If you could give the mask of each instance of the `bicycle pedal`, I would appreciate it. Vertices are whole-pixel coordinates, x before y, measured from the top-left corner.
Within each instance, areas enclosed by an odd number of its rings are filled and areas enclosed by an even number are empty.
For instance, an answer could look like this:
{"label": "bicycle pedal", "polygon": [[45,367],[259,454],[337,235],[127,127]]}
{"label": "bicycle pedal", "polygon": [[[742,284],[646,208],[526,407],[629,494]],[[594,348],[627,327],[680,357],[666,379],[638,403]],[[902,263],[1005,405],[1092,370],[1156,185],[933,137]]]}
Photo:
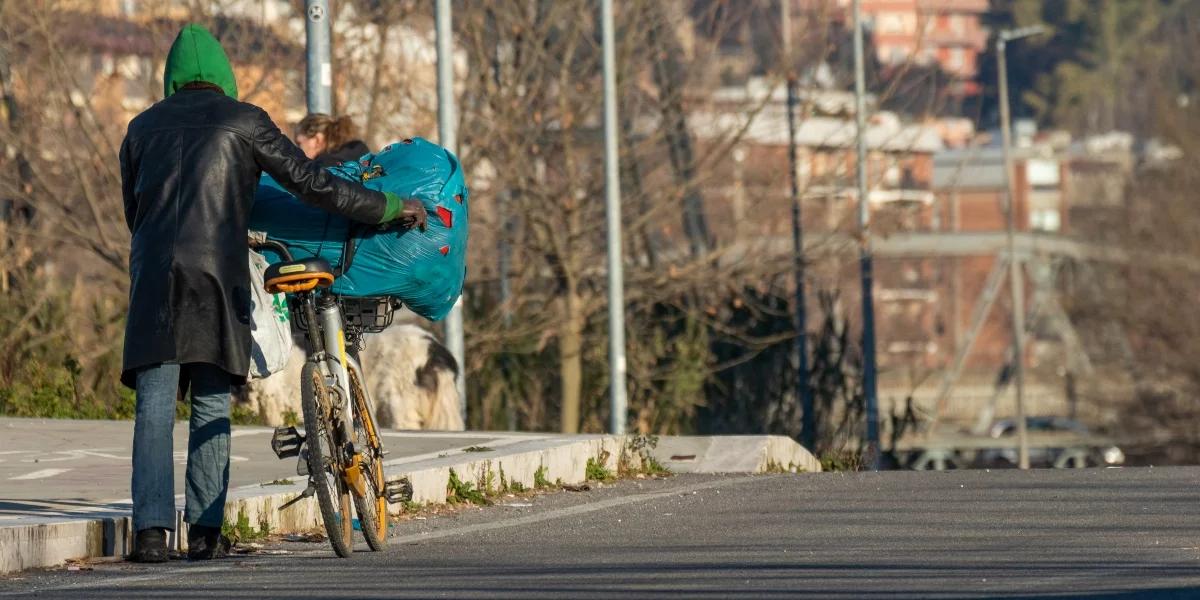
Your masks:
{"label": "bicycle pedal", "polygon": [[271,448],[279,459],[289,458],[299,455],[301,447],[305,440],[305,436],[301,435],[294,426],[276,428],[271,440]]}
{"label": "bicycle pedal", "polygon": [[290,507],[296,503],[306,498],[312,497],[316,493],[316,488],[310,480],[305,490],[298,496],[280,506],[278,510],[282,511]]}
{"label": "bicycle pedal", "polygon": [[392,480],[385,483],[384,488],[384,495],[387,502],[391,504],[410,502],[413,497],[413,488],[410,480],[406,477],[400,479]]}

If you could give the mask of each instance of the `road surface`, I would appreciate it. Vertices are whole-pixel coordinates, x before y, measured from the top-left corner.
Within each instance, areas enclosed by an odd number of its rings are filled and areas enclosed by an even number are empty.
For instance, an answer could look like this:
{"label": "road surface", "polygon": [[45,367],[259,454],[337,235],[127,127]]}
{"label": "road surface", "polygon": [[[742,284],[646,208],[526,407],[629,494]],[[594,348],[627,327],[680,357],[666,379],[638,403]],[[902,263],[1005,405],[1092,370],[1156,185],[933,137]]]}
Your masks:
{"label": "road surface", "polygon": [[247,556],[204,563],[173,562],[165,566],[100,563],[94,570],[27,573],[0,581],[0,596],[51,598],[475,598],[717,598],[742,597],[873,598],[1200,598],[1200,467],[1072,470],[845,473],[751,476],[678,476],[662,480],[621,482],[590,491],[504,499],[500,505],[399,523],[387,552],[336,559],[325,544],[277,543],[267,549],[288,554]]}

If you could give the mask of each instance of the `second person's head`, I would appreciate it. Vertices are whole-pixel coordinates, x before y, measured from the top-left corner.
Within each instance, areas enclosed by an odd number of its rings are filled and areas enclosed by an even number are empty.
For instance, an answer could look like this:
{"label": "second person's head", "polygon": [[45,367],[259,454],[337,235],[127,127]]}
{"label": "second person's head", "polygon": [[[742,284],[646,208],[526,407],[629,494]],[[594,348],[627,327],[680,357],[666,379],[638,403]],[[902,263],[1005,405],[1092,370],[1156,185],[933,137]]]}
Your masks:
{"label": "second person's head", "polygon": [[347,116],[336,117],[321,113],[314,113],[308,115],[297,124],[296,131],[296,143],[304,152],[309,159],[313,159],[327,152],[335,150],[355,139],[357,135],[356,128],[351,118]]}

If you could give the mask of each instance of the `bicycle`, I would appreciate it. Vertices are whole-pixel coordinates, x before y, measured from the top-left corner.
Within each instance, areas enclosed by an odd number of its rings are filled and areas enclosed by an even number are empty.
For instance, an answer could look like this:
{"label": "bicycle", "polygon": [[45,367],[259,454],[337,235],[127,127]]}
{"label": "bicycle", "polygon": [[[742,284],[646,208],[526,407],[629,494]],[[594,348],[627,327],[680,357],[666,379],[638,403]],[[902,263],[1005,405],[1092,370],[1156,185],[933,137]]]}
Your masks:
{"label": "bicycle", "polygon": [[308,476],[308,485],[302,494],[280,507],[281,511],[315,494],[330,543],[338,557],[349,557],[353,551],[352,502],[369,549],[380,552],[387,544],[388,504],[411,500],[412,490],[408,480],[385,481],[383,463],[386,454],[374,420],[359,358],[365,333],[377,333],[389,327],[399,302],[391,298],[346,298],[329,291],[338,274],[322,257],[294,260],[286,245],[270,240],[251,243],[253,248],[271,250],[284,260],[268,266],[264,278],[268,293],[287,293],[292,322],[305,334],[307,353],[301,376],[301,398],[304,434],[292,426],[276,428],[270,445],[280,459],[300,456],[297,473]]}

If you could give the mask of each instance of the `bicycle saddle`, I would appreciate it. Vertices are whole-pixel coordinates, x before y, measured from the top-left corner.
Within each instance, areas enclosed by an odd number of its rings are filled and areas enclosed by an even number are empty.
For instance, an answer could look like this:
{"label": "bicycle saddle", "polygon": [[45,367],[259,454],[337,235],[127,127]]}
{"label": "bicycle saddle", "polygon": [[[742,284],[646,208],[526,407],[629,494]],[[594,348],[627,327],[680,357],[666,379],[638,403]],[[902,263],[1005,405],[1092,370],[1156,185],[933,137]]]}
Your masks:
{"label": "bicycle saddle", "polygon": [[327,288],[333,284],[335,276],[329,263],[325,259],[316,257],[276,263],[269,266],[264,273],[264,286],[269,293],[295,293],[309,291],[317,287]]}

